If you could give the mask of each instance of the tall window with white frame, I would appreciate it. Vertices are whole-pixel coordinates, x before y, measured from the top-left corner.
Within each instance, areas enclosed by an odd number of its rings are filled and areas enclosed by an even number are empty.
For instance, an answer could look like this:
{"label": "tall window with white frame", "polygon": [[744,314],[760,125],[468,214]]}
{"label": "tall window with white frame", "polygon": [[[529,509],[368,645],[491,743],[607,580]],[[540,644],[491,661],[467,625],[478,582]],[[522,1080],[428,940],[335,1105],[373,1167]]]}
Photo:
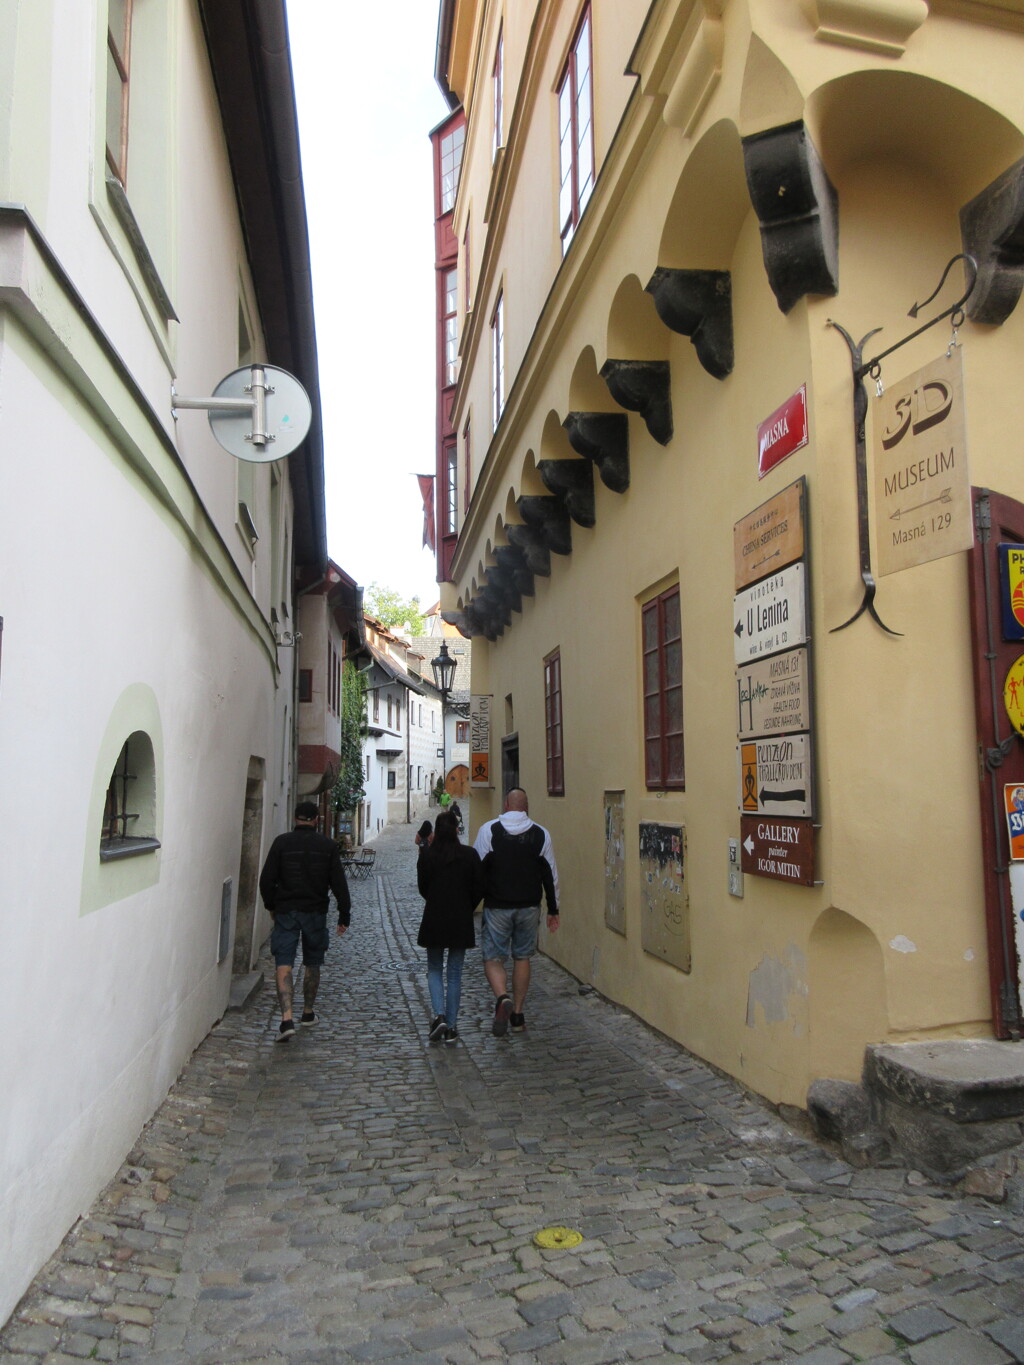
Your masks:
{"label": "tall window with white frame", "polygon": [[547,789],[550,795],[564,795],[563,726],[560,651],[556,650],[544,660],[545,725]]}
{"label": "tall window with white frame", "polygon": [[457,447],[454,437],[444,447],[445,487],[445,534],[456,534],[458,530],[458,458]]}
{"label": "tall window with white frame", "polygon": [[504,146],[504,71],[503,48],[503,25],[499,30],[492,73],[493,111],[493,135],[492,160],[497,157],[498,150]]}
{"label": "tall window with white frame", "polygon": [[456,268],[445,272],[444,289],[444,314],[443,318],[444,338],[444,386],[455,385],[457,374],[458,346],[458,272]]}
{"label": "tall window with white frame", "polygon": [[468,512],[471,498],[472,461],[471,418],[467,417],[463,432],[464,454],[464,511]]}
{"label": "tall window with white frame", "polygon": [[449,212],[454,206],[459,183],[465,135],[464,123],[442,137],[440,145],[440,206],[442,214]]}
{"label": "tall window with white frame", "polygon": [[645,780],[649,790],[684,790],[685,784],[683,721],[681,618],[679,587],[675,585],[644,603],[642,609],[643,688],[644,704]]}
{"label": "tall window with white frame", "polygon": [[563,252],[567,250],[593,189],[595,172],[593,129],[591,13],[588,3],[580,20],[558,88],[558,108],[560,159],[559,226]]}
{"label": "tall window with white frame", "polygon": [[132,12],[132,0],[109,0],[108,12],[106,117],[106,160],[111,171],[123,185],[127,176],[128,124]]}
{"label": "tall window with white frame", "polygon": [[504,308],[503,291],[499,291],[491,322],[492,360],[492,425],[496,432],[505,404],[505,352],[504,329]]}

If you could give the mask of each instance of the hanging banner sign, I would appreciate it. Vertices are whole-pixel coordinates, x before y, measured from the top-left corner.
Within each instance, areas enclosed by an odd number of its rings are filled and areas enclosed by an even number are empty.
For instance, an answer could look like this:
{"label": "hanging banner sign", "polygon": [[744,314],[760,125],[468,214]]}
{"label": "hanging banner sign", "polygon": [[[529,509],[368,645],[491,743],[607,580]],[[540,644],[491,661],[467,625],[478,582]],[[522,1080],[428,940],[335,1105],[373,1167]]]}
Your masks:
{"label": "hanging banner sign", "polygon": [[800,647],[736,669],[737,703],[737,737],[743,739],[811,730],[811,714],[807,647]]}
{"label": "hanging banner sign", "polygon": [[799,390],[758,426],[758,478],[762,478],[784,459],[808,443],[806,385],[802,385]]}
{"label": "hanging banner sign", "polygon": [[1008,641],[1024,639],[1024,545],[1007,543],[997,545],[1000,582],[1000,591],[1002,630],[1003,639]]}
{"label": "hanging banner sign", "polygon": [[805,565],[799,562],[735,594],[733,612],[734,662],[738,665],[805,643],[807,638],[805,595]]}
{"label": "hanging banner sign", "polygon": [[882,576],[970,548],[974,539],[966,444],[961,350],[957,347],[886,390],[873,406],[873,436],[877,573]]}
{"label": "hanging banner sign", "polygon": [[802,558],[804,553],[804,519],[806,480],[802,477],[734,524],[734,587],[737,592],[749,584]]}
{"label": "hanging banner sign", "polygon": [[772,814],[806,817],[813,815],[811,737],[807,734],[793,734],[771,739],[763,739],[741,743],[738,747],[740,788],[739,804],[742,814]]}
{"label": "hanging banner sign", "polygon": [[478,694],[471,697],[470,714],[470,787],[491,787],[489,763],[492,695]]}
{"label": "hanging banner sign", "polygon": [[1008,830],[1011,861],[1018,862],[1024,861],[1024,785],[1010,783],[1004,785],[1004,801]]}

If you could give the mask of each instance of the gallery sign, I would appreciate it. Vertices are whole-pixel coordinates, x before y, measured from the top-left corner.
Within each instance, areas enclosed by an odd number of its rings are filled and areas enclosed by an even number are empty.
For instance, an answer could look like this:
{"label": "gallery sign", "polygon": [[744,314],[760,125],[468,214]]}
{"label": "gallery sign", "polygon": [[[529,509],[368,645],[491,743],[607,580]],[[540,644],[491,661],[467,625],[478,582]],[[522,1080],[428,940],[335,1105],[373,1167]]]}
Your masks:
{"label": "gallery sign", "polygon": [[815,884],[815,849],[814,828],[811,820],[742,816],[741,821],[741,867],[744,872],[797,884],[809,886]]}
{"label": "gallery sign", "polygon": [[762,478],[784,459],[807,444],[808,436],[806,385],[802,385],[799,390],[758,426],[758,478]]}
{"label": "gallery sign", "polygon": [[492,696],[485,694],[476,694],[471,696],[470,713],[470,787],[491,787],[489,764]]}
{"label": "gallery sign", "polygon": [[873,436],[877,555],[877,570],[879,577],[970,548],[973,543],[973,524],[965,433],[962,361],[959,347],[887,389],[874,407]]}

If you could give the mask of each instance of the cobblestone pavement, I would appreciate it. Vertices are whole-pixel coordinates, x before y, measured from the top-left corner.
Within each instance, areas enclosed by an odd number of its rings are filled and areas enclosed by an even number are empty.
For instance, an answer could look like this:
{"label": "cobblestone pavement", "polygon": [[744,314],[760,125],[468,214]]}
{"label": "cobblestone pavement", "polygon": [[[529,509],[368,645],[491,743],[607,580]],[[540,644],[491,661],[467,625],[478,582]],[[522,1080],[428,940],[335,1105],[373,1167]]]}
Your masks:
{"label": "cobblestone pavement", "polygon": [[[244,1012],[228,1014],[201,1046],[114,1181],[40,1274],[0,1337],[2,1365],[63,1365],[84,1359],[171,1362],[510,1362],[579,1365],[613,1361],[766,1362],[985,1365],[1024,1360],[1024,1219],[1003,1207],[959,1196],[898,1169],[855,1170],[787,1127],[772,1111],[543,959],[536,964],[526,1034],[494,1039],[478,953],[468,957],[459,1045],[428,1045],[424,961],[414,942],[419,914],[410,831],[403,827],[380,836],[374,879],[354,884],[353,930],[328,955],[322,991],[323,1024],[275,1047],[277,1013],[269,986]],[[553,1225],[580,1231],[584,1240],[574,1248],[539,1249],[534,1234]]]}

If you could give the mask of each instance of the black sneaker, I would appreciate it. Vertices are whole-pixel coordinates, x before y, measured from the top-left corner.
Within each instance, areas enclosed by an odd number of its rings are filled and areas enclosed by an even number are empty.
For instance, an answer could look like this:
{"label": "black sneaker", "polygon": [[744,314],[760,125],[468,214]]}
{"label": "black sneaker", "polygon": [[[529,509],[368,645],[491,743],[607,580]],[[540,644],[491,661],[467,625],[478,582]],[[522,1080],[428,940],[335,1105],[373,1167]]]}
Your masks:
{"label": "black sneaker", "polygon": [[320,1023],[320,1018],[314,1011],[307,1011],[302,1014],[300,1021],[302,1027],[307,1028],[311,1028],[316,1026]]}
{"label": "black sneaker", "polygon": [[445,1028],[443,1040],[445,1044],[452,1044],[457,1043],[459,1037],[457,1027],[449,1026]]}
{"label": "black sneaker", "polygon": [[435,1016],[431,1024],[428,1034],[429,1041],[434,1042],[442,1041],[447,1028],[445,1016],[441,1014]]}
{"label": "black sneaker", "polygon": [[512,1032],[523,1032],[526,1028],[525,1017],[524,1013],[518,1013],[512,1012],[509,1021]]}
{"label": "black sneaker", "polygon": [[496,1003],[492,1025],[492,1032],[495,1037],[502,1037],[507,1033],[509,1018],[512,1012],[513,1003],[511,998],[506,994],[499,997]]}
{"label": "black sneaker", "polygon": [[279,1032],[275,1042],[287,1042],[297,1031],[293,1019],[288,1020],[282,1020],[279,1026]]}

